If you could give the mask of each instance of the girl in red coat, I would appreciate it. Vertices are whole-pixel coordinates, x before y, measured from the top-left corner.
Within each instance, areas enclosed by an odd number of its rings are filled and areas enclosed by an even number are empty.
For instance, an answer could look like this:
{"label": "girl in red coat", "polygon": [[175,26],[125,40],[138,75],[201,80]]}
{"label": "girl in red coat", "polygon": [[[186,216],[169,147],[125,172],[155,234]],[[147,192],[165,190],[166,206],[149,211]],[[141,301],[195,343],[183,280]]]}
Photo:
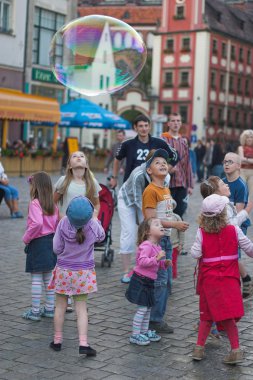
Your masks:
{"label": "girl in red coat", "polygon": [[243,361],[243,352],[240,350],[238,332],[236,321],[240,319],[244,314],[243,304],[240,286],[240,276],[238,264],[238,244],[248,256],[253,257],[253,244],[243,233],[239,227],[227,224],[226,205],[229,201],[227,197],[213,194],[203,199],[202,210],[199,222],[200,227],[198,229],[195,241],[191,249],[191,253],[194,258],[201,260],[200,272],[198,281],[200,298],[199,304],[200,314],[200,322],[197,343],[193,352],[193,360],[202,360],[204,357],[204,346],[212,325],[212,321],[220,322],[223,326],[228,336],[231,346],[231,352],[224,359],[224,363],[229,364],[235,364]]}

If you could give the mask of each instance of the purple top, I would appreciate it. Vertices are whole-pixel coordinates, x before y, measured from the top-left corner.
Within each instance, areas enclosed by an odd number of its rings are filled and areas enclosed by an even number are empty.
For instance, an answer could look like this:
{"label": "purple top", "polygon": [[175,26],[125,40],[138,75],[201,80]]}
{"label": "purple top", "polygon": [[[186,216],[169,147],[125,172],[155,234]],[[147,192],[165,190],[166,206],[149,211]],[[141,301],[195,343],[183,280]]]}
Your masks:
{"label": "purple top", "polygon": [[166,270],[165,262],[164,260],[158,261],[157,261],[156,257],[161,250],[162,250],[161,246],[157,245],[154,244],[147,240],[146,240],[139,245],[136,255],[136,265],[134,268],[134,272],[135,272],[140,275],[147,277],[151,279],[157,279],[157,273],[159,269],[163,269]]}
{"label": "purple top", "polygon": [[66,216],[59,221],[53,241],[53,249],[57,257],[57,266],[63,269],[76,270],[87,269],[91,269],[95,267],[94,254],[94,243],[103,241],[105,237],[105,232],[100,222],[96,219],[91,219],[83,228],[85,239],[83,243],[79,245],[76,239],[76,229],[70,223]]}

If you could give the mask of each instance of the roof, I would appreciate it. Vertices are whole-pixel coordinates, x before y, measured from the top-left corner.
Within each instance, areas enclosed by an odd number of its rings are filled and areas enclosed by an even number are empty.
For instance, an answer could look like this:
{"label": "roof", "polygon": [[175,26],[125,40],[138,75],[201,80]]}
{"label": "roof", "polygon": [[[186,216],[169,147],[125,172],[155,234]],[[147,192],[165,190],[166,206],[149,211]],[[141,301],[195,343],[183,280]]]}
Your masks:
{"label": "roof", "polygon": [[53,123],[58,123],[60,120],[60,112],[59,103],[54,99],[22,93],[22,92],[15,90],[3,88],[0,88],[0,119],[18,120],[33,121],[45,121]]}
{"label": "roof", "polygon": [[211,30],[223,33],[233,37],[244,41],[253,44],[253,17],[252,13],[253,11],[251,6],[251,12],[248,10],[242,10],[237,7],[224,3],[219,0],[206,0],[205,17],[205,21]]}
{"label": "roof", "polygon": [[96,14],[114,17],[123,21],[131,25],[157,25],[159,19],[161,21],[162,11],[162,6],[135,6],[130,4],[127,6],[115,6],[105,7],[101,6],[91,7],[88,6],[78,7],[78,12],[80,17],[88,16],[89,15]]}

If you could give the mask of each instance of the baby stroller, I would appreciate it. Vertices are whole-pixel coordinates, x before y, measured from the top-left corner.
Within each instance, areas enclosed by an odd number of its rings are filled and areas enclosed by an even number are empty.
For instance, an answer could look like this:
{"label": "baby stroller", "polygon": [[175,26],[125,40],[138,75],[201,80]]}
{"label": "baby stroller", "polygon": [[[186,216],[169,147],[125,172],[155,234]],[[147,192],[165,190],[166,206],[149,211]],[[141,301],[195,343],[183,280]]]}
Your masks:
{"label": "baby stroller", "polygon": [[101,222],[106,234],[104,241],[99,243],[95,243],[95,251],[102,251],[101,263],[101,267],[104,267],[106,262],[109,268],[113,262],[114,254],[114,250],[110,246],[112,242],[111,230],[112,228],[112,220],[114,209],[114,200],[112,192],[106,185],[100,184],[102,189],[99,193],[100,209],[98,216],[98,218]]}

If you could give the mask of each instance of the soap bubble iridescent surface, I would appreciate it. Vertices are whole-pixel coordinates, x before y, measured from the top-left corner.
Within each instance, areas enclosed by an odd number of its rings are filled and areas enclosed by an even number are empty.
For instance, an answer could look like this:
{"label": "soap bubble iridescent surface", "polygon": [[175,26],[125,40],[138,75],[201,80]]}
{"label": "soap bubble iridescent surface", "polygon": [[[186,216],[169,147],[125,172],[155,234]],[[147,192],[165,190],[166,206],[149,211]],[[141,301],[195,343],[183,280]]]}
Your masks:
{"label": "soap bubble iridescent surface", "polygon": [[[145,45],[140,35],[129,25],[117,19],[107,16],[93,15],[80,18],[72,21],[60,29],[53,38],[50,51],[50,60],[53,72],[59,82],[71,89],[85,95],[93,96],[108,93],[112,93],[123,88],[131,82],[141,71],[145,63],[147,54]],[[62,47],[64,52],[62,57]]]}

